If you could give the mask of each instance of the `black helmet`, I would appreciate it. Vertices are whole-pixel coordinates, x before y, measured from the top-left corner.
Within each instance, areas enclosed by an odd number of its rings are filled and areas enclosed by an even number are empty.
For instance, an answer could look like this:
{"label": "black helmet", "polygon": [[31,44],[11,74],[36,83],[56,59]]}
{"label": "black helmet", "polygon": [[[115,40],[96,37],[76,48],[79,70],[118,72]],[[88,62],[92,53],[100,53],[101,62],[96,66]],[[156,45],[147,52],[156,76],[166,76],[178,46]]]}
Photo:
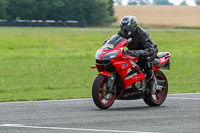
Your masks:
{"label": "black helmet", "polygon": [[135,16],[126,16],[124,17],[123,17],[120,23],[121,30],[125,37],[129,37],[128,36],[135,33],[137,29],[137,24],[138,26],[137,20]]}

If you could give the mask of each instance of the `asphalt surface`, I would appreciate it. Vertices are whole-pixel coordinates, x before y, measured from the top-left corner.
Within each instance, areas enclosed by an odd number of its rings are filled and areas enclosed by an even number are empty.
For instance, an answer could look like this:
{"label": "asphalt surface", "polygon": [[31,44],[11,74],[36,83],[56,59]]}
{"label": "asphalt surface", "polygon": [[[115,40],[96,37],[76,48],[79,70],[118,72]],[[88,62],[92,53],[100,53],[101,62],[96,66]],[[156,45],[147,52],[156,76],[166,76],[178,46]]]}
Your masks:
{"label": "asphalt surface", "polygon": [[142,100],[124,101],[116,101],[110,109],[106,110],[101,110],[96,107],[91,99],[66,100],[30,102],[14,102],[0,103],[0,133],[97,133],[95,132],[104,133],[120,132],[123,133],[161,133],[200,133],[200,94],[182,94],[178,95],[169,95],[163,105],[159,107],[148,107]]}

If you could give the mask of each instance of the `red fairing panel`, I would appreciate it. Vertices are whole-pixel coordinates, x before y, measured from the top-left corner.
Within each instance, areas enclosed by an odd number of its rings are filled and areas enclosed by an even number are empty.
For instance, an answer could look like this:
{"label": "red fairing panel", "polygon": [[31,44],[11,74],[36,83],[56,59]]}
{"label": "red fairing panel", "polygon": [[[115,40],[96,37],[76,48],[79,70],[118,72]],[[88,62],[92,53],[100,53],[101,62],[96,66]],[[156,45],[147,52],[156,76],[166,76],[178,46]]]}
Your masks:
{"label": "red fairing panel", "polygon": [[[130,60],[129,59],[125,57],[123,57],[113,60],[113,65],[117,71],[122,80],[124,85],[124,89],[129,89],[127,88],[132,87],[132,84],[138,81],[143,81],[141,80],[145,78],[144,74],[140,71],[137,65],[134,61]],[[137,57],[132,60],[136,60],[139,58]]]}
{"label": "red fairing panel", "polygon": [[103,71],[98,73],[100,74],[98,75],[105,75],[107,77],[113,73],[111,72]]}
{"label": "red fairing panel", "polygon": [[158,66],[154,65],[153,66],[153,71],[158,71],[160,68]]}
{"label": "red fairing panel", "polygon": [[160,63],[159,65],[163,65],[167,63],[168,62],[170,58],[167,58],[167,59],[164,57],[163,57],[159,59]]}
{"label": "red fairing panel", "polygon": [[166,57],[159,58],[160,64],[156,65],[153,65],[153,69],[154,71],[158,71],[160,68],[161,67],[167,63],[170,59],[170,57],[165,58],[167,57],[165,56]]}

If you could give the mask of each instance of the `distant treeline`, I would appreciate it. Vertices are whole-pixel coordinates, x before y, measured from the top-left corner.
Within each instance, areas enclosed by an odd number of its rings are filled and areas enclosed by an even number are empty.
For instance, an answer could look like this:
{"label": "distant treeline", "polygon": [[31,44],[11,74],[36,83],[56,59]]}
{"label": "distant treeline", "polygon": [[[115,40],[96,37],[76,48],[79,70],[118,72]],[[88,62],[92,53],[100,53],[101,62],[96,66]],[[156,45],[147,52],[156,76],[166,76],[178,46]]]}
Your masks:
{"label": "distant treeline", "polygon": [[64,21],[71,20],[86,22],[89,26],[108,25],[115,21],[114,15],[113,4],[113,0],[0,0],[0,19],[13,20],[60,20]]}
{"label": "distant treeline", "polygon": [[[120,5],[125,5],[123,4],[128,5],[175,5],[172,3],[168,0],[125,0],[127,1],[121,0],[114,0],[115,4]],[[180,0],[180,5],[187,5],[187,4],[186,0],[182,0],[181,2]],[[196,5],[200,5],[200,0],[193,0]],[[127,3],[124,3],[125,2]]]}

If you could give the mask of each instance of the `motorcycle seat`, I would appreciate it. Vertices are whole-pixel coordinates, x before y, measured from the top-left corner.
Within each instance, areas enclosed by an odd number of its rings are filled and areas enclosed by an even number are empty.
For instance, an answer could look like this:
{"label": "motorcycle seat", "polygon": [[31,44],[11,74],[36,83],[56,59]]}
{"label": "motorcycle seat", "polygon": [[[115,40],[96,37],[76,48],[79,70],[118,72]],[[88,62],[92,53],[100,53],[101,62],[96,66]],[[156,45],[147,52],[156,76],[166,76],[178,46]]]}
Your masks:
{"label": "motorcycle seat", "polygon": [[160,63],[159,59],[154,59],[152,62],[153,65],[159,65]]}
{"label": "motorcycle seat", "polygon": [[167,55],[168,54],[170,53],[168,52],[158,52],[156,58],[161,58]]}

